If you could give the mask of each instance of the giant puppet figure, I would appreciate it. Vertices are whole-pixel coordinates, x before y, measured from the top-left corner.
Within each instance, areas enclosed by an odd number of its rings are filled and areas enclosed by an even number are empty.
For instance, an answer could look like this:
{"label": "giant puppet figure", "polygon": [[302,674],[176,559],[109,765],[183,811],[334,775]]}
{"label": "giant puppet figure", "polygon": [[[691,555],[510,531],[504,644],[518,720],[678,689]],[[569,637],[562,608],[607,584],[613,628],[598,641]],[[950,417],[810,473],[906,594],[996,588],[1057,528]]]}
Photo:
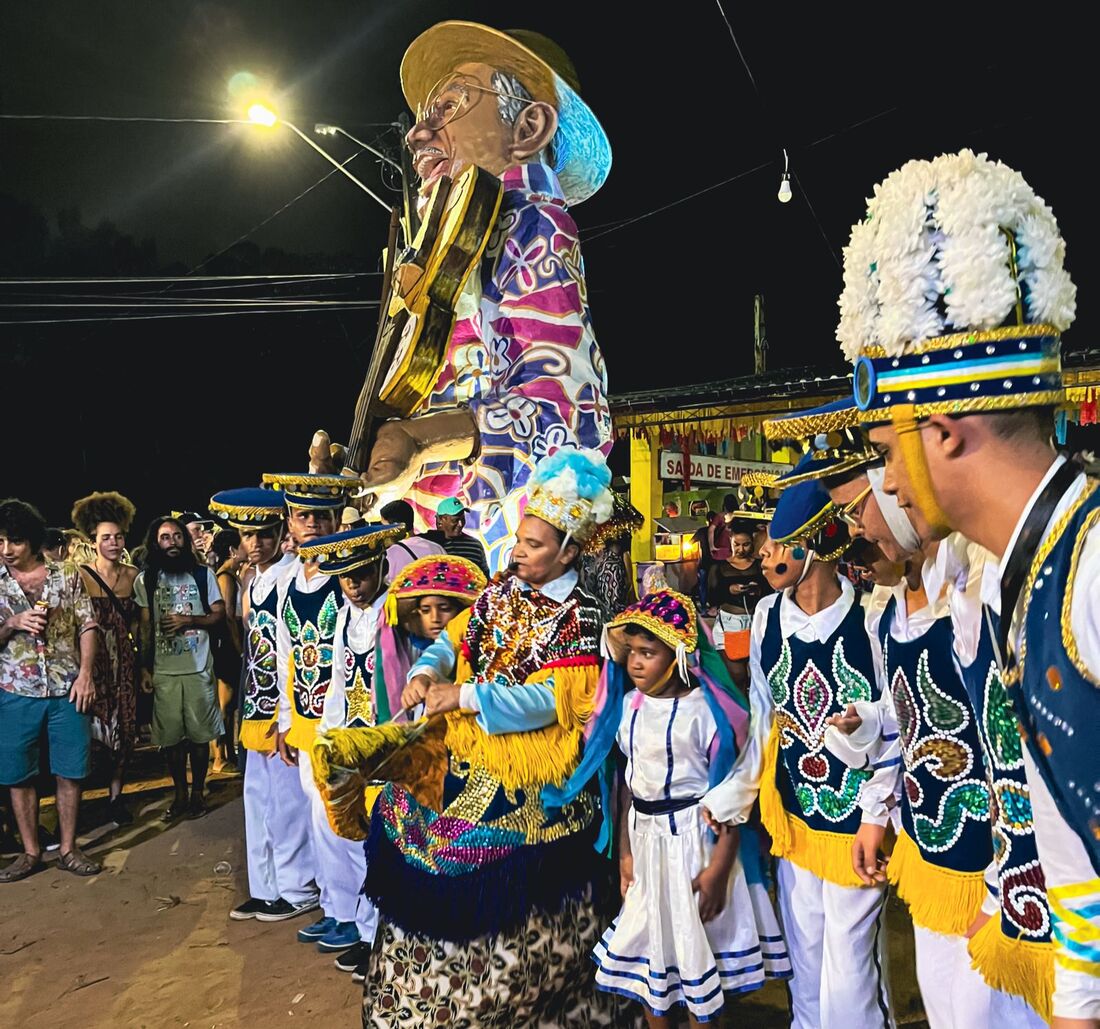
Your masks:
{"label": "giant puppet figure", "polygon": [[[378,388],[391,416],[379,426],[368,456],[343,471],[361,474],[373,507],[398,497],[411,501],[422,519],[445,497],[458,496],[471,515],[467,528],[482,539],[493,571],[501,568],[520,516],[523,489],[537,460],[561,448],[610,449],[610,425],[603,360],[593,334],[577,228],[568,209],[596,193],[608,175],[612,156],[606,134],[580,95],[576,74],[567,56],[548,38],[523,30],[504,32],[473,23],[449,21],[432,26],[410,45],[401,63],[401,87],[417,118],[406,139],[420,184],[420,215],[428,225],[442,185],[454,182],[444,224],[464,205],[488,211],[484,244],[467,243],[464,254],[473,256],[469,276],[455,275],[453,317],[446,318],[438,359],[415,334],[429,319],[411,312],[428,279],[451,259],[416,254],[416,240],[405,250],[406,264],[396,269],[390,311],[406,319],[401,341]],[[313,470],[326,470],[328,438],[319,432],[311,452]]]}

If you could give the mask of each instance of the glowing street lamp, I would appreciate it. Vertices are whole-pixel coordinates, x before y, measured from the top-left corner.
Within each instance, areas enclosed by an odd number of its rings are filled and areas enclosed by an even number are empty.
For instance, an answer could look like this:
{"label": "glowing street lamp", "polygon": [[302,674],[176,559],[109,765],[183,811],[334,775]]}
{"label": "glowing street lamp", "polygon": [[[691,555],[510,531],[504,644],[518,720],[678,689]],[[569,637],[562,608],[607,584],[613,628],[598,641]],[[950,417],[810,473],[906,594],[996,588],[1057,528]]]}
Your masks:
{"label": "glowing street lamp", "polygon": [[271,127],[275,125],[278,120],[277,116],[272,110],[261,103],[255,103],[249,107],[247,114],[248,120],[253,123],[267,127]]}

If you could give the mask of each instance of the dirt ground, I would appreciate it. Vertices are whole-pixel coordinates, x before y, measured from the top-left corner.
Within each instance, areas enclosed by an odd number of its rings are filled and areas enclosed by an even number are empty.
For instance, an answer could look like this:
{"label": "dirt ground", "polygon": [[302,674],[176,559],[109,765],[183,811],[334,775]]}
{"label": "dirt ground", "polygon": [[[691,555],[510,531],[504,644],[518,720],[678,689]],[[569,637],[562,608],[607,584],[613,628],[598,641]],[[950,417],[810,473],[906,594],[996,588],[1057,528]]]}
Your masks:
{"label": "dirt ground", "polygon": [[[169,800],[164,781],[138,782],[126,796],[137,818],[131,827],[93,832],[85,849],[105,864],[102,875],[82,880],[52,866],[22,883],[0,886],[0,1025],[41,1029],[95,1029],[101,1027],[228,1029],[315,1024],[331,1029],[357,1029],[361,989],[314,948],[295,942],[294,933],[310,917],[279,923],[231,922],[226,914],[247,895],[239,776],[212,782],[209,816],[167,827],[158,820]],[[899,1024],[923,1026],[912,970],[912,935],[899,902],[890,900],[891,976]],[[721,1025],[774,1029],[788,1025],[786,990],[773,982],[762,991],[733,1000]],[[102,802],[93,794],[87,806]]]}

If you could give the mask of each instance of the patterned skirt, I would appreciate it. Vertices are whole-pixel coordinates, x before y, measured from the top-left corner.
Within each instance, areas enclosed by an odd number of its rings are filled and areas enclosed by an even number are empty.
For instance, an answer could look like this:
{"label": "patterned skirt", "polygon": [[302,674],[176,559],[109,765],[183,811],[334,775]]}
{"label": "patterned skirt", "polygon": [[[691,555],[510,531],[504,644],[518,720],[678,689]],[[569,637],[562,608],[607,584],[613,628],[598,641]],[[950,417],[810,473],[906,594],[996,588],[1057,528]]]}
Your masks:
{"label": "patterned skirt", "polygon": [[569,900],[561,912],[553,915],[535,911],[520,929],[457,944],[408,933],[384,921],[372,953],[364,991],[363,1029],[423,1029],[435,1026],[472,1029],[586,1029],[634,1024],[633,1016],[617,1014],[621,1006],[595,991],[590,953],[600,937],[602,921],[588,900]]}

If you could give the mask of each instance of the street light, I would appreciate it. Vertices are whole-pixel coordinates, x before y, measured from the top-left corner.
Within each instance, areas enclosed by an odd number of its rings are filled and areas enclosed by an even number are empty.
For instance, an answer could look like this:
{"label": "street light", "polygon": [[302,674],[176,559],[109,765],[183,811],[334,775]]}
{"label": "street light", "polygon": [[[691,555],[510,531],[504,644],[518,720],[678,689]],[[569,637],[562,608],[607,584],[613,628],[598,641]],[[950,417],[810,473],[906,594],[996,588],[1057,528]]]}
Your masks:
{"label": "street light", "polygon": [[288,128],[387,211],[392,207],[349,171],[294,124],[280,117],[266,105],[256,102],[247,109],[248,120],[253,124],[270,128],[280,124]]}
{"label": "street light", "polygon": [[371,153],[400,172],[402,169],[400,164],[373,146],[359,139],[339,126],[321,123],[314,125],[314,134],[328,136],[342,135],[365,150]]}

